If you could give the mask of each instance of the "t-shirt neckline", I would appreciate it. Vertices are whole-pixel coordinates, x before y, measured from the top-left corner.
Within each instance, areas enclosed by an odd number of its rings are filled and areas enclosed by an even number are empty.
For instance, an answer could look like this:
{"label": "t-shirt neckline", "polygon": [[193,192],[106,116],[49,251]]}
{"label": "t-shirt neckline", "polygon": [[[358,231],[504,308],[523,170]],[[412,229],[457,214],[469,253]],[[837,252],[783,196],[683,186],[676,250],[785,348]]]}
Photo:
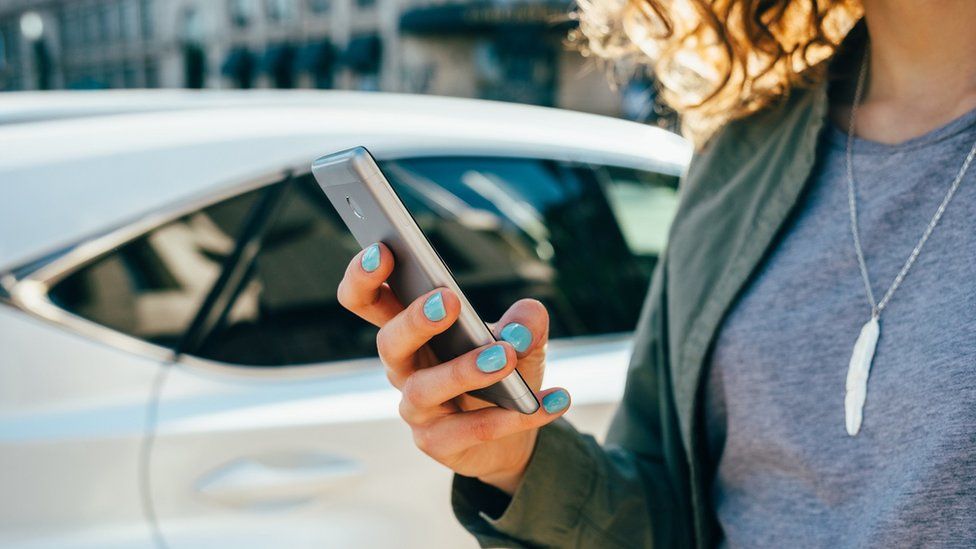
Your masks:
{"label": "t-shirt neckline", "polygon": [[[924,134],[896,144],[888,144],[858,137],[854,137],[854,154],[888,154],[927,147],[960,134],[976,124],[976,107],[968,112]],[[831,145],[835,147],[846,148],[847,142],[847,130],[839,127],[832,119],[829,124],[828,138]]]}

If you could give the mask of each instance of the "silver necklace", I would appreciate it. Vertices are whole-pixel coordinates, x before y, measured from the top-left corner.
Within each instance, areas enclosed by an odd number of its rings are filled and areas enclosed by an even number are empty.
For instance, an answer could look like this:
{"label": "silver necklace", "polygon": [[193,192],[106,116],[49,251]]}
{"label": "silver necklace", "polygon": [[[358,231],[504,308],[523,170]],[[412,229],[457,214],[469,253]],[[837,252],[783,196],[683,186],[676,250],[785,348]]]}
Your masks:
{"label": "silver necklace", "polygon": [[858,218],[853,170],[853,148],[856,113],[862,98],[865,76],[867,70],[869,53],[866,49],[861,66],[849,119],[846,152],[847,181],[851,231],[860,271],[867,297],[871,307],[871,317],[863,326],[854,346],[846,379],[845,406],[845,424],[847,433],[851,436],[858,435],[863,419],[863,409],[866,398],[868,379],[877,344],[880,337],[880,316],[918,257],[923,247],[942,217],[948,204],[955,194],[976,154],[976,142],[972,147],[948,191],[909,257],[880,301],[875,300],[861,244],[858,225]]}

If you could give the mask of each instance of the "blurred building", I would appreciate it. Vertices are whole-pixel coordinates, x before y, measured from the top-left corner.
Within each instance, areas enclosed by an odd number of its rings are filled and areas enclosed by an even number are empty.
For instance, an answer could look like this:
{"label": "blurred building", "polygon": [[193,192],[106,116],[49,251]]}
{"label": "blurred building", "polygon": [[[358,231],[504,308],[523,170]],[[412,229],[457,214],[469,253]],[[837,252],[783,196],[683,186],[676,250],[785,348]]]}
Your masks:
{"label": "blurred building", "polygon": [[330,88],[395,91],[498,99],[619,115],[623,106],[619,93],[608,88],[603,74],[562,44],[570,23],[565,17],[572,5],[563,0],[0,0],[0,89],[117,88],[137,87],[242,88]]}

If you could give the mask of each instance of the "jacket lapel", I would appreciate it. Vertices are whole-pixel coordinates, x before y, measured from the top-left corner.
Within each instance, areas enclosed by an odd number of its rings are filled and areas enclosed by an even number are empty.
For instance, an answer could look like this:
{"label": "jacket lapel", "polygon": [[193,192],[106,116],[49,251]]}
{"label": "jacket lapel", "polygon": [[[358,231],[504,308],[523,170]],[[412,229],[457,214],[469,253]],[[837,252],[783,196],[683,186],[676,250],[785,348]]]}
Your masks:
{"label": "jacket lapel", "polygon": [[[700,389],[704,365],[720,324],[736,298],[772,246],[777,235],[802,194],[814,165],[818,140],[827,112],[826,84],[812,90],[796,92],[784,104],[727,127],[693,164],[682,190],[682,203],[673,228],[668,253],[668,295],[670,364],[678,419],[683,443],[690,459],[693,500],[701,500],[703,455],[698,446]],[[705,501],[694,501],[695,509],[705,509]]]}

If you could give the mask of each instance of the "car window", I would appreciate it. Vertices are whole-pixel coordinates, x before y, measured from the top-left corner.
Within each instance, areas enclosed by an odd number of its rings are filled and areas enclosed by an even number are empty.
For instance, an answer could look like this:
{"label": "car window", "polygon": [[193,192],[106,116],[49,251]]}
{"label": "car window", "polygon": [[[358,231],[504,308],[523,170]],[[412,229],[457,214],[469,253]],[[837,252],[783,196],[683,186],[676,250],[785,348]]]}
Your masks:
{"label": "car window", "polygon": [[[452,271],[474,307],[487,321],[496,321],[513,302],[526,296],[540,300],[550,309],[552,338],[626,332],[634,328],[651,271],[664,244],[674,205],[676,176],[621,168],[530,159],[482,158],[421,158],[385,162],[380,165],[415,218]],[[221,320],[192,352],[204,358],[248,366],[283,366],[375,356],[375,328],[341,308],[335,291],[349,260],[360,249],[309,173],[290,180],[244,281]],[[177,345],[216,280],[255,201],[255,192],[236,197],[159,227],[70,274],[51,288],[50,299],[69,311],[134,336],[171,348]]]}
{"label": "car window", "polygon": [[72,313],[140,339],[171,348],[175,347],[219,273],[224,260],[234,247],[236,238],[256,198],[256,191],[244,194],[198,211],[157,228],[84,266],[60,280],[50,290],[49,297],[53,303]]}

